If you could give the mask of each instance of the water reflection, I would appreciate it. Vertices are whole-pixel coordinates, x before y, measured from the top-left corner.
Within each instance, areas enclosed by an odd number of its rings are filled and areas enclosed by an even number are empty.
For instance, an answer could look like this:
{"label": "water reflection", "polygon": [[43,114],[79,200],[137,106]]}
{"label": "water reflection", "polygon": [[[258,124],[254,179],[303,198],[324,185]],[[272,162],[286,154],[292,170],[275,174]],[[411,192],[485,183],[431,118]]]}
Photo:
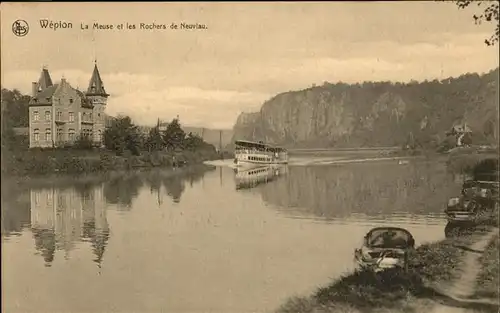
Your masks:
{"label": "water reflection", "polygon": [[6,183],[2,185],[1,218],[1,227],[2,239],[8,239],[11,235],[19,236],[23,229],[30,226],[30,208],[31,206],[29,194],[28,192],[20,193],[19,190],[11,190]]}
{"label": "water reflection", "polygon": [[187,182],[191,188],[195,183],[201,180],[207,171],[215,170],[215,167],[205,168],[207,167],[198,168],[190,168],[182,169],[181,173],[174,172],[158,171],[150,172],[146,175],[141,177],[148,186],[149,184],[150,192],[157,195],[157,201],[160,206],[163,202],[163,198],[160,196],[164,193],[171,198],[173,202],[177,204],[180,203],[182,195],[186,188],[186,184]]}
{"label": "water reflection", "polygon": [[104,185],[92,186],[81,188],[47,188],[30,190],[31,206],[31,228],[35,242],[35,248],[42,255],[46,266],[51,266],[57,251],[63,251],[65,259],[69,259],[70,253],[79,241],[86,241],[90,243],[95,256],[94,262],[100,267],[107,242],[109,238],[109,227],[106,214],[106,205],[103,194]]}
{"label": "water reflection", "polygon": [[331,166],[289,167],[287,178],[265,186],[259,190],[264,200],[286,214],[297,217],[310,216],[328,220],[352,218],[358,215],[363,215],[362,220],[372,215],[380,218],[397,213],[411,219],[413,215],[437,214],[442,215],[447,198],[457,192],[459,185],[454,182],[454,177],[441,167],[425,162],[416,162],[402,167],[392,163],[374,165],[370,164],[364,164],[340,166]]}
{"label": "water reflection", "polygon": [[235,182],[237,190],[242,189],[250,189],[255,187],[261,184],[265,184],[277,179],[279,177],[287,174],[287,166],[283,165],[275,166],[277,165],[269,165],[252,168],[235,168]]}
{"label": "water reflection", "polygon": [[117,205],[120,210],[130,210],[132,204],[132,200],[138,196],[139,190],[143,185],[143,181],[138,175],[134,173],[118,177],[113,177],[103,184],[104,188],[103,189],[104,195],[108,203]]}
{"label": "water reflection", "polygon": [[[417,243],[442,239],[445,219],[436,218],[440,224],[419,220],[419,216],[443,211],[452,180],[439,165],[413,164],[402,166],[376,163],[337,166],[293,167],[283,168],[283,175],[273,176],[269,170],[252,175],[248,182],[258,184],[256,188],[235,191],[235,173],[228,167],[209,173],[216,168],[182,169],[175,172],[158,170],[135,173],[101,175],[83,178],[68,177],[59,179],[44,178],[21,185],[11,184],[13,190],[7,193],[7,204],[2,209],[2,238],[8,238],[3,247],[5,275],[3,279],[7,312],[45,312],[178,311],[193,312],[202,309],[215,312],[252,312],[271,311],[292,294],[306,294],[353,268],[352,253],[365,233],[378,224],[372,220],[377,218],[384,223],[408,229],[415,237]],[[35,297],[26,297],[30,290],[39,290]],[[459,184],[452,194],[461,190]],[[21,237],[12,236],[21,231]]]}
{"label": "water reflection", "polygon": [[34,181],[29,184],[20,185],[18,189],[2,187],[1,225],[2,240],[7,240],[14,235],[20,235],[24,229],[30,230],[34,241],[34,246],[37,254],[42,256],[46,266],[50,268],[59,252],[65,260],[70,260],[71,252],[78,246],[87,245],[93,252],[95,262],[99,268],[103,262],[103,258],[110,235],[110,228],[107,218],[107,212],[109,208],[126,212],[130,210],[134,201],[139,195],[141,188],[149,188],[152,193],[156,193],[159,206],[163,203],[163,193],[171,198],[173,203],[180,203],[182,195],[186,188],[186,182],[190,186],[200,180],[207,171],[216,169],[212,167],[193,167],[175,171],[161,170],[142,172],[134,172],[81,178],[63,177],[51,180]]}

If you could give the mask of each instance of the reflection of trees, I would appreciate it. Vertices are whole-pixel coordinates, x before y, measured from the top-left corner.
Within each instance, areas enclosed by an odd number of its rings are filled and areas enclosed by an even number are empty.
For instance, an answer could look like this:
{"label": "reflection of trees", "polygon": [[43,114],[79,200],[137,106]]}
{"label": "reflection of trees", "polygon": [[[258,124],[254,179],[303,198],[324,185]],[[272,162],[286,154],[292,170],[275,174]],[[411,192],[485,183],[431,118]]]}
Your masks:
{"label": "reflection of trees", "polygon": [[354,213],[362,213],[372,215],[396,212],[423,213],[442,211],[442,207],[448,197],[454,194],[458,189],[444,169],[439,165],[427,163],[413,163],[403,166],[399,166],[394,163],[374,164],[368,164],[341,166],[290,167],[288,179],[275,181],[276,183],[263,186],[261,193],[265,201],[281,207],[285,210],[294,210],[308,215],[310,214],[326,218],[332,218],[344,216]]}
{"label": "reflection of trees", "polygon": [[129,210],[132,204],[132,200],[137,197],[140,187],[144,184],[140,176],[133,174],[131,175],[125,175],[121,177],[116,177],[112,178],[104,183],[104,195],[108,203],[113,204],[117,204],[124,209]]}
{"label": "reflection of trees", "polygon": [[180,201],[181,196],[185,189],[185,178],[178,176],[174,176],[172,177],[164,178],[162,181],[164,187],[168,196],[172,198],[174,203],[179,203]]}
{"label": "reflection of trees", "polygon": [[165,188],[166,194],[171,197],[174,203],[179,203],[182,195],[186,188],[185,183],[188,182],[192,188],[194,183],[199,182],[208,170],[212,170],[215,169],[204,166],[199,167],[182,168],[175,172],[167,171],[169,172],[158,172],[148,175],[145,180],[150,186],[151,190],[159,193],[161,187]]}
{"label": "reflection of trees", "polygon": [[23,190],[19,192],[8,192],[2,194],[0,211],[1,209],[1,232],[2,236],[9,237],[13,233],[20,233],[24,227],[29,226],[31,213],[29,194],[29,190]]}
{"label": "reflection of trees", "polygon": [[46,266],[50,266],[53,261],[55,256],[56,246],[56,237],[54,229],[39,229],[35,228],[32,229],[35,242],[35,247],[38,252],[43,256]]}

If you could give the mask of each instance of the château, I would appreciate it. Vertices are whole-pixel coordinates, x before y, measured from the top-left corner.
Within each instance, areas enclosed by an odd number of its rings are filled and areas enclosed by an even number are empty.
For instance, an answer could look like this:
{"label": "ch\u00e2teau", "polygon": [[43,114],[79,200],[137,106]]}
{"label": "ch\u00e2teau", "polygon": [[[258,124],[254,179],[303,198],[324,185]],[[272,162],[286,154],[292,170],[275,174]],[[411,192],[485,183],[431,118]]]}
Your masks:
{"label": "ch\u00e2teau", "polygon": [[29,132],[30,136],[29,143],[29,148],[40,147],[44,148],[51,147],[60,147],[74,144],[79,138],[85,138],[89,140],[96,146],[102,146],[102,139],[106,122],[105,109],[109,95],[105,90],[96,62],[93,71],[86,93],[72,87],[63,76],[58,84],[53,84],[51,77],[47,68],[43,68],[38,82],[33,82],[31,98],[29,104]]}

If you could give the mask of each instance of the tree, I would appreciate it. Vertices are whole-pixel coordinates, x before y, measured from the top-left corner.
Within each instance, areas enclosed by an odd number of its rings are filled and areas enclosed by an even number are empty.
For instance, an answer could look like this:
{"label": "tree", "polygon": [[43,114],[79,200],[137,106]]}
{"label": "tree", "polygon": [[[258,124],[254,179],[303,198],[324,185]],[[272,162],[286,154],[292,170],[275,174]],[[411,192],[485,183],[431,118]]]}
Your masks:
{"label": "tree", "polygon": [[172,151],[179,148],[183,149],[184,142],[186,135],[182,129],[178,119],[176,117],[167,127],[163,135],[163,139],[168,150]]}
{"label": "tree", "polygon": [[1,92],[2,110],[2,123],[5,123],[5,126],[9,128],[14,127],[29,127],[29,111],[28,107],[30,98],[30,96],[21,94],[19,90],[15,89],[11,90],[2,88]]}
{"label": "tree", "polygon": [[186,149],[193,150],[200,148],[206,145],[207,143],[199,136],[190,132],[186,137],[184,141],[184,146]]}
{"label": "tree", "polygon": [[89,135],[80,135],[77,139],[74,144],[74,147],[78,149],[82,149],[87,150],[85,149],[90,149],[93,147],[93,143]]}
{"label": "tree", "polygon": [[474,13],[473,18],[476,24],[480,24],[485,21],[488,22],[496,22],[496,28],[494,34],[490,38],[485,40],[485,44],[489,46],[493,45],[499,41],[499,36],[500,32],[499,27],[499,1],[483,1],[461,0],[454,0],[455,4],[461,9],[464,9],[468,7],[472,4],[476,4],[479,8],[480,6],[482,12],[478,15]]}
{"label": "tree", "polygon": [[139,150],[141,145],[141,137],[138,130],[137,126],[133,124],[131,119],[127,116],[121,116],[113,120],[111,127],[107,128],[104,132],[104,144],[106,148],[115,151],[119,155],[123,154],[124,150],[128,150],[135,154],[139,154]]}
{"label": "tree", "polygon": [[150,151],[155,151],[162,150],[165,146],[165,144],[162,137],[158,126],[157,126],[152,129],[149,132],[148,136],[146,140],[146,148]]}

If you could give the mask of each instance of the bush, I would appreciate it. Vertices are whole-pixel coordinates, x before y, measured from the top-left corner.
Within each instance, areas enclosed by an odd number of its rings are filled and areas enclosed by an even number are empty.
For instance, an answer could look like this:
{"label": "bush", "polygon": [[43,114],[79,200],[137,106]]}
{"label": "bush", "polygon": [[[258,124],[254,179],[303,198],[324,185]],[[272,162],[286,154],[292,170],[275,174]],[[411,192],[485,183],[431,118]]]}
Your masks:
{"label": "bush", "polygon": [[315,300],[320,304],[326,304],[334,302],[343,302],[355,305],[362,308],[373,307],[390,307],[396,304],[397,300],[407,299],[408,294],[418,295],[423,293],[426,289],[419,274],[411,270],[406,273],[403,269],[390,269],[378,273],[368,270],[358,270],[351,274],[341,278],[333,284],[325,288],[320,288],[314,296]]}

